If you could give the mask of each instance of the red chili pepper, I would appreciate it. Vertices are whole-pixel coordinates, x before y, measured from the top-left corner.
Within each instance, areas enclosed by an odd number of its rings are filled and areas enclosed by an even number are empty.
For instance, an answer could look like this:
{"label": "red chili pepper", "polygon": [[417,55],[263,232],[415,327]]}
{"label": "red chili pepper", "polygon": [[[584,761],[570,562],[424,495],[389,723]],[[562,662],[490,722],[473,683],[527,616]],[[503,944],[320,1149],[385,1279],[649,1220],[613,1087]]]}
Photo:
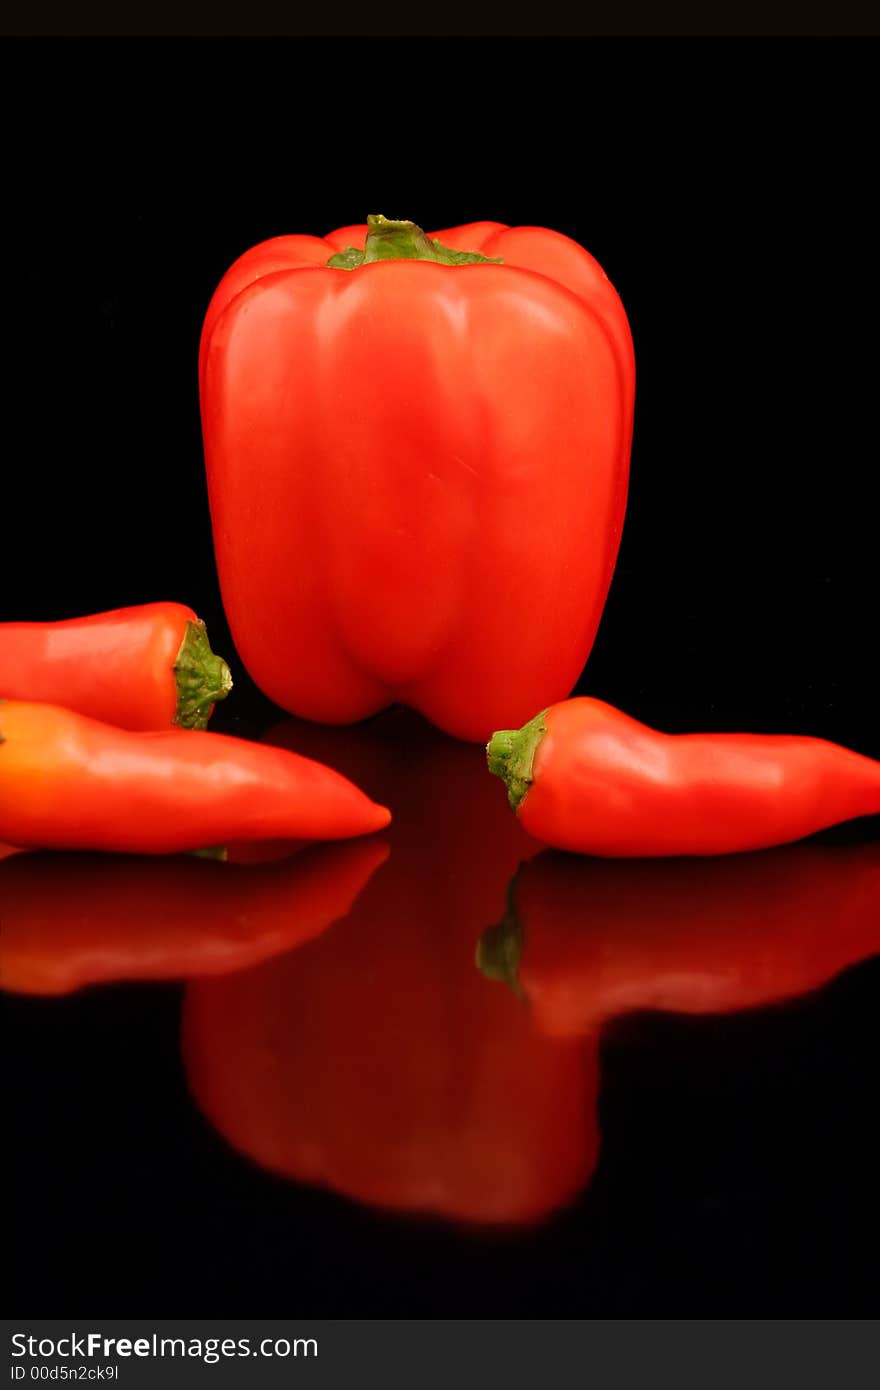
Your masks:
{"label": "red chili pepper", "polygon": [[337,773],[296,754],[220,734],[195,731],[130,732],[115,728],[56,706],[2,700],[0,704],[0,839],[16,845],[62,849],[93,849],[161,854],[255,840],[346,838],[378,830],[389,823],[390,813]]}
{"label": "red chili pepper", "polygon": [[768,1005],[816,989],[845,968],[880,951],[880,843],[849,846],[802,845],[721,860],[610,862],[546,851],[522,866],[512,881],[504,920],[482,936],[478,960],[485,974],[511,982],[528,999],[536,1025],[549,1036],[564,1037],[590,1035],[615,1016],[635,1010],[653,1009],[692,1014],[723,1013]]}
{"label": "red chili pepper", "polygon": [[392,853],[341,923],[289,956],[221,980],[197,981],[186,989],[182,1043],[188,1080],[199,1106],[228,1141],[258,1163],[291,1179],[324,1186],[370,1205],[470,1222],[532,1222],[570,1200],[588,1180],[598,1153],[596,1106],[599,1061],[595,1047],[545,1040],[531,1028],[528,1011],[509,993],[488,987],[473,965],[479,933],[517,863],[533,846],[493,797],[479,750],[445,738],[402,710],[345,733],[299,727],[274,733],[336,764],[379,796],[392,798],[398,813],[388,835]]}
{"label": "red chili pepper", "polygon": [[[371,217],[368,226],[344,228],[325,237],[280,236],[248,250],[225,274],[207,310],[200,350],[201,411],[215,547],[224,603],[239,654],[259,688],[289,712],[327,723],[355,722],[397,701],[414,707],[453,735],[477,741],[571,691],[591,650],[615,563],[625,508],[634,396],[634,359],[626,313],[609,279],[586,249],[552,230],[481,222],[445,231],[434,241],[413,224]],[[516,614],[516,660],[511,664],[510,614]]]}
{"label": "red chili pepper", "polygon": [[284,861],[250,867],[185,857],[150,859],[100,855],[22,854],[0,866],[0,987],[25,994],[56,995],[107,981],[191,978],[235,972],[296,948],[345,915],[389,850],[382,840],[312,846]]}
{"label": "red chili pepper", "polygon": [[233,683],[226,663],[211,651],[205,628],[191,609],[177,603],[159,602],[60,622],[0,623],[0,697],[57,704],[130,731],[160,729],[176,724],[186,728],[205,729],[215,703],[227,695]]}
{"label": "red chili pepper", "polygon": [[827,741],[808,737],[737,734],[664,735],[597,700],[579,697],[548,708],[519,730],[497,731],[488,745],[489,769],[504,779],[520,822],[531,835],[558,848],[602,856],[713,855],[768,847],[792,841],[845,820],[880,812],[880,763]]}

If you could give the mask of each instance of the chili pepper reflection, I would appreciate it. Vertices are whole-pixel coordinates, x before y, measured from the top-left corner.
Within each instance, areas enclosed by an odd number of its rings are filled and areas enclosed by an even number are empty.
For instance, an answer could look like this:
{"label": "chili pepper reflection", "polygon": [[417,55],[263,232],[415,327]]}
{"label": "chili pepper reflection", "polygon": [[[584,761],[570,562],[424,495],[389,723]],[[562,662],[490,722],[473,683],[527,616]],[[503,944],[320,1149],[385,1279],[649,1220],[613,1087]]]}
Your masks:
{"label": "chili pepper reflection", "polygon": [[64,994],[88,984],[117,980],[154,980],[216,974],[236,970],[290,949],[315,936],[346,913],[389,850],[382,841],[371,840],[308,847],[281,862],[245,866],[188,857],[151,858],[89,854],[21,853],[0,864],[0,985],[8,990],[33,994]]}
{"label": "chili pepper reflection", "polygon": [[485,771],[483,750],[452,742],[401,710],[346,733],[290,724],[283,733],[298,750],[358,776],[371,793],[381,788],[396,812],[389,834],[391,854],[344,921],[320,939],[279,961],[221,980],[194,982],[187,989],[184,1008],[184,1057],[192,1092],[203,1111],[228,1141],[258,1163],[292,1179],[322,1185],[368,1204],[469,1222],[533,1222],[572,1198],[587,1182],[597,1159],[597,1049],[540,1037],[530,1026],[528,1012],[511,993],[488,988],[472,965],[480,929],[518,861],[533,847],[499,799]]}
{"label": "chili pepper reflection", "polygon": [[549,1037],[568,1038],[593,1034],[605,1021],[630,1010],[655,1009],[693,1014],[720,1013],[766,1005],[815,989],[848,966],[880,951],[880,843],[833,847],[814,843],[725,859],[610,862],[545,851],[520,867],[510,886],[504,921],[484,934],[477,957],[483,972],[513,982],[530,1004],[536,1027]]}

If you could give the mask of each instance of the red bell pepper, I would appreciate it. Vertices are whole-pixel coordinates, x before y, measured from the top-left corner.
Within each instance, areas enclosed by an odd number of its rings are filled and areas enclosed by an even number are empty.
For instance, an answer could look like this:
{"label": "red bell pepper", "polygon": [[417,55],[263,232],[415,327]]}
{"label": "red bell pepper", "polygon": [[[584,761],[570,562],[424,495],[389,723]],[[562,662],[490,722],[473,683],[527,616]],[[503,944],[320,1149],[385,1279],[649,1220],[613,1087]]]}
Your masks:
{"label": "red bell pepper", "polygon": [[583,697],[562,702],[542,712],[521,729],[496,731],[488,745],[489,768],[507,783],[510,802],[527,832],[556,848],[602,856],[713,855],[764,848],[793,841],[843,821],[880,812],[880,763],[819,738],[740,734],[665,735],[642,724],[599,700]]}
{"label": "red bell pepper", "polygon": [[196,731],[129,732],[55,706],[2,700],[0,704],[0,840],[19,846],[55,849],[92,849],[162,854],[241,842],[281,839],[340,839],[372,832],[387,826],[391,815],[338,773],[296,754],[220,734]]}
{"label": "red bell pepper", "polygon": [[500,925],[483,934],[478,958],[485,973],[508,982],[528,999],[536,1025],[550,1037],[592,1036],[606,1021],[629,1011],[653,1009],[690,1014],[724,1013],[768,1005],[814,990],[847,967],[880,952],[880,844],[870,843],[848,846],[802,845],[720,860],[609,862],[546,851],[522,866],[511,883],[506,913]]}
{"label": "red bell pepper", "polygon": [[480,932],[517,863],[534,847],[493,798],[478,749],[451,742],[400,710],[346,734],[301,726],[275,734],[361,780],[374,796],[393,797],[397,815],[388,833],[391,852],[342,923],[290,955],[224,979],[196,981],[187,987],[183,1019],[184,1059],[190,1086],[201,1109],[228,1141],[256,1162],[288,1178],[322,1186],[371,1205],[474,1223],[532,1222],[571,1199],[588,1181],[598,1150],[596,1107],[598,1060],[596,1049],[544,1039],[531,1028],[528,1012],[511,994],[488,986],[473,965]]}
{"label": "red bell pepper", "polygon": [[211,651],[204,626],[191,609],[177,603],[159,602],[56,622],[21,622],[0,624],[0,697],[62,705],[87,716],[130,730],[162,729],[172,726],[205,729],[216,701],[224,699],[233,685],[228,665]]}
{"label": "red bell pepper", "polygon": [[572,689],[591,650],[615,563],[625,507],[634,395],[633,350],[625,312],[612,285],[587,250],[547,229],[478,223],[448,230],[432,241],[411,223],[374,219],[321,237],[277,237],[246,252],[224,276],[207,310],[200,350],[201,411],[215,549],[226,614],[241,658],[259,687],[285,710],[324,723],[356,722],[396,701],[415,707],[447,732],[482,741],[502,723],[517,723]]}
{"label": "red bell pepper", "polygon": [[344,916],[388,851],[383,841],[373,840],[310,846],[284,861],[246,867],[183,856],[157,859],[91,854],[21,854],[0,866],[0,987],[25,994],[59,995],[90,985],[112,981],[182,979],[229,973],[292,950]]}

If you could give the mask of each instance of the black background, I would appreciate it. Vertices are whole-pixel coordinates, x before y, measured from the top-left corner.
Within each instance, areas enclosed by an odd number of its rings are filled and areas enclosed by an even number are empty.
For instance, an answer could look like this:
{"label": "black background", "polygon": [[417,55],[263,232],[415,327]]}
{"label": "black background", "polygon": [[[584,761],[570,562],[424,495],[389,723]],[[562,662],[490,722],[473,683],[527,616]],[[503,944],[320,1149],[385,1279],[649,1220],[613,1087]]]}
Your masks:
{"label": "black background", "polygon": [[6,129],[15,133],[7,177],[5,330],[8,349],[0,617],[61,616],[168,596],[193,604],[215,631],[221,624],[201,455],[195,368],[201,320],[213,289],[232,260],[256,241],[293,230],[320,233],[375,211],[411,216],[428,228],[484,218],[552,226],[584,242],[621,292],[633,328],[639,374],[630,504],[618,570],[590,670],[590,688],[639,713],[710,726],[737,723],[826,734],[878,752],[873,678],[877,560],[876,373],[877,255],[868,203],[873,181],[872,43],[853,40],[218,40],[10,40],[4,45]]}
{"label": "black background", "polygon": [[[855,40],[106,40],[5,41],[2,120],[12,147],[4,177],[5,377],[0,619],[61,617],[166,597],[189,603],[207,620],[217,650],[233,657],[238,718],[246,725],[271,713],[234,660],[216,586],[199,436],[196,367],[200,322],[215,284],[235,257],[255,242],[287,231],[321,233],[377,210],[434,228],[482,218],[555,227],[588,246],[619,289],[633,326],[638,376],[630,503],[617,573],[583,688],[671,729],[736,727],[820,734],[880,757],[874,665],[877,627],[876,230],[867,208],[876,178],[875,46]],[[512,1255],[491,1244],[463,1254],[450,1235],[389,1229],[322,1196],[301,1204],[244,1172],[175,1096],[176,998],[172,991],[117,991],[99,1004],[12,1005],[19,1071],[16,1110],[26,1143],[20,1302],[45,1316],[93,1309],[122,1314],[619,1313],[848,1314],[870,1311],[876,1214],[863,1215],[876,1157],[860,1127],[875,1029],[877,969],[870,966],[789,1014],[724,1025],[653,1022],[635,1050],[624,1036],[609,1043],[611,1113],[598,1199]],[[626,1108],[636,1052],[679,1081],[682,1113],[672,1127],[643,1068],[641,1120]],[[117,1092],[111,1133],[101,1098],[77,1090],[111,1051]],[[803,1030],[784,1055],[803,1059],[795,1074],[773,1074],[774,1028]],[[284,1261],[298,1230],[313,1267],[298,1281]],[[528,1263],[540,1255],[542,1286],[528,1284]],[[210,1169],[214,1203],[195,1200]],[[168,1152],[168,1130],[180,1124],[179,1153]],[[146,1119],[161,1089],[162,1123]],[[734,1138],[758,1134],[765,1153]],[[680,1134],[657,1154],[656,1134]],[[119,1173],[137,1150],[143,1169]]]}

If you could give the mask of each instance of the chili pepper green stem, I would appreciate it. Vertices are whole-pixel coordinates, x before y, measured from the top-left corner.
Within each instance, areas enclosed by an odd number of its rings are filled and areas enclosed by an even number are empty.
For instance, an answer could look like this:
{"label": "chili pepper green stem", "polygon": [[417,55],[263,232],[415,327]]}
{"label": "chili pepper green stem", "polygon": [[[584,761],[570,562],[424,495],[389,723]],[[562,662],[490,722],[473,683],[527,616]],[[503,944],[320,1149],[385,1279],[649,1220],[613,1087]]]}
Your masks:
{"label": "chili pepper green stem", "polygon": [[478,252],[458,251],[442,246],[438,239],[431,240],[420,227],[411,221],[387,219],[382,214],[372,214],[367,217],[368,230],[363,252],[351,247],[332,256],[327,263],[329,268],[356,269],[363,265],[386,259],[417,259],[448,265],[479,263],[501,264],[501,259],[487,257]]}
{"label": "chili pepper green stem", "polygon": [[507,785],[510,805],[516,810],[533,780],[533,763],[536,750],[546,731],[546,709],[518,730],[501,730],[494,733],[487,746],[487,759],[490,772],[501,777]]}
{"label": "chili pepper green stem", "polygon": [[233,684],[229,668],[225,661],[212,652],[204,623],[187,621],[185,634],[173,666],[178,697],[174,723],[188,729],[206,729],[213,705],[227,696]]}

